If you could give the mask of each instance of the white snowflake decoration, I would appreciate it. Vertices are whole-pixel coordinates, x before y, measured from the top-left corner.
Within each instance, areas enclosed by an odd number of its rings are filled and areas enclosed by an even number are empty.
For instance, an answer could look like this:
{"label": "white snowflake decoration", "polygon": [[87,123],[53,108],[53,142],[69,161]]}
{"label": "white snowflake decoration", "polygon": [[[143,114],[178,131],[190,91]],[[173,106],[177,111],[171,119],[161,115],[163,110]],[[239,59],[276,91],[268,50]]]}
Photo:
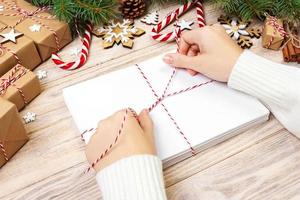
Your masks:
{"label": "white snowflake decoration", "polygon": [[81,51],[82,50],[76,47],[74,48],[72,48],[69,53],[71,57],[72,56],[78,56]]}
{"label": "white snowflake decoration", "polygon": [[37,72],[37,76],[39,80],[41,80],[47,77],[47,73],[49,73],[45,70],[38,70]]}
{"label": "white snowflake decoration", "polygon": [[40,32],[41,27],[42,26],[38,24],[34,24],[28,28],[31,30],[29,31],[34,32]]}
{"label": "white snowflake decoration", "polygon": [[157,11],[153,12],[147,15],[143,18],[140,20],[140,21],[149,25],[157,25],[158,23],[158,18],[159,16]]}
{"label": "white snowflake decoration", "polygon": [[194,22],[193,21],[189,21],[181,20],[179,23],[175,24],[178,28],[179,26],[181,31],[186,30],[192,30],[192,27],[190,26],[192,26]]}
{"label": "white snowflake decoration", "polygon": [[2,5],[0,5],[0,12],[3,12],[4,10],[4,6]]}
{"label": "white snowflake decoration", "polygon": [[233,18],[231,23],[230,25],[228,24],[222,24],[222,25],[225,29],[228,35],[230,35],[234,40],[238,40],[240,37],[241,36],[248,36],[249,34],[247,30],[246,31],[247,25],[248,24],[238,24],[238,19],[234,18]]}
{"label": "white snowflake decoration", "polygon": [[23,118],[26,124],[33,122],[36,120],[36,114],[32,112],[27,112],[26,115],[23,116]]}

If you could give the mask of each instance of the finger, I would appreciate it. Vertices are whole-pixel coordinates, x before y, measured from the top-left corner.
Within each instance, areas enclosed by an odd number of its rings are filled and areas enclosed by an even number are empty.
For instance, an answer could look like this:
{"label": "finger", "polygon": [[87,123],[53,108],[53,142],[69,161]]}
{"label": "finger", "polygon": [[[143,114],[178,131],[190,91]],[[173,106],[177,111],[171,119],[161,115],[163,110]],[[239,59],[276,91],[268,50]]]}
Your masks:
{"label": "finger", "polygon": [[192,76],[194,76],[198,74],[198,72],[190,69],[187,69],[187,72]]}
{"label": "finger", "polygon": [[165,63],[169,64],[174,67],[187,69],[191,69],[195,71],[198,71],[199,65],[200,62],[201,64],[202,56],[197,56],[191,57],[177,53],[172,53],[174,54],[169,54],[165,55],[163,59]]}
{"label": "finger", "polygon": [[[194,56],[198,55],[198,53],[197,49],[198,49],[196,45],[192,45],[189,49],[187,55],[190,56]],[[196,71],[189,69],[187,69],[187,72],[192,76],[194,76],[198,73]]]}
{"label": "finger", "polygon": [[188,46],[195,45],[200,46],[201,42],[201,38],[200,36],[203,31],[205,28],[206,27],[199,29],[201,28],[194,29],[190,31],[183,33],[181,37],[183,48],[187,46],[184,45],[190,45]]}
{"label": "finger", "polygon": [[196,46],[199,50],[198,45],[198,39],[199,41],[198,33],[198,29],[194,29],[194,30],[187,32],[183,33],[180,39],[179,49],[179,53],[186,55],[187,55],[188,51],[189,50],[191,46]]}
{"label": "finger", "polygon": [[149,111],[146,109],[144,109],[140,114],[138,117],[140,125],[144,132],[148,134],[152,134],[153,130],[153,123],[151,118],[149,114]]}
{"label": "finger", "polygon": [[188,52],[191,46],[191,44],[189,44],[183,39],[185,38],[181,38],[180,40],[179,47],[179,53],[184,54],[182,55],[187,55]]}

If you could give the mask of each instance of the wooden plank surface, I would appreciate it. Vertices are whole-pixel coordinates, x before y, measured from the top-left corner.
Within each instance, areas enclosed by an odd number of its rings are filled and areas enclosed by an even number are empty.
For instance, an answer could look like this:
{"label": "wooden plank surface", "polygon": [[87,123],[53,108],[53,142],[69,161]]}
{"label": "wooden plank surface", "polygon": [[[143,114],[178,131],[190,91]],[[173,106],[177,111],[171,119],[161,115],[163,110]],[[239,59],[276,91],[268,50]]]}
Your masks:
{"label": "wooden plank surface", "polygon": [[[42,80],[43,93],[27,106],[21,113],[22,115],[29,111],[37,113],[37,120],[33,123],[26,125],[30,140],[0,171],[0,199],[101,199],[101,194],[96,184],[93,173],[86,175],[81,175],[87,166],[84,151],[84,144],[80,141],[76,127],[64,103],[62,95],[62,89],[69,86],[130,65],[166,51],[175,48],[174,44],[156,43],[147,34],[139,38],[136,38],[134,47],[131,51],[120,46],[105,50],[101,46],[101,39],[93,37],[89,61],[84,67],[76,71],[67,72],[56,68],[50,60],[44,63],[35,70],[43,69],[48,71],[48,78]],[[206,150],[193,157],[168,168],[164,171],[168,197],[172,199],[294,199],[300,199],[300,140],[296,138],[285,130],[273,116],[269,121],[253,128],[233,138]],[[261,48],[260,40],[256,40],[252,51],[277,62],[282,62],[281,51],[272,51]],[[205,3],[206,18],[208,24],[215,23],[220,13],[215,6],[209,3]],[[64,59],[72,59],[69,53],[72,48],[80,46],[78,38],[60,52]],[[177,6],[170,5],[158,8],[161,17],[168,13]],[[191,10],[184,18],[195,20],[195,11]],[[149,33],[151,27],[136,21],[137,26],[143,28]]]}

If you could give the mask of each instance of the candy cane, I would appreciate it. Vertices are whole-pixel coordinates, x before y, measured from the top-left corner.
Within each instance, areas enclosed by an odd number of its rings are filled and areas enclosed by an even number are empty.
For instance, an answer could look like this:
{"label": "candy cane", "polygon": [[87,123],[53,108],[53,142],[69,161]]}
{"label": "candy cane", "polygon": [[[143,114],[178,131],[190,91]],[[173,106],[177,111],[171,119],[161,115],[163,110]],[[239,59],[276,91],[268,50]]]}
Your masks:
{"label": "candy cane", "polygon": [[67,70],[73,70],[77,69],[81,67],[86,63],[88,55],[89,55],[89,51],[91,40],[91,36],[92,26],[88,24],[82,41],[82,48],[80,56],[76,61],[69,62],[67,63],[61,60],[61,59],[56,52],[54,53],[52,53],[52,60],[56,65],[62,69]]}
{"label": "candy cane", "polygon": [[195,0],[197,1],[189,2],[187,3],[178,8],[174,11],[169,14],[165,19],[157,24],[152,30],[152,38],[155,40],[162,42],[167,42],[172,41],[176,38],[177,34],[175,29],[171,32],[164,34],[159,33],[163,30],[163,29],[169,25],[177,18],[181,15],[187,12],[191,7],[195,5],[196,7],[197,15],[197,19],[199,27],[201,27],[205,26],[205,22],[204,15],[203,7],[201,1],[202,0]]}

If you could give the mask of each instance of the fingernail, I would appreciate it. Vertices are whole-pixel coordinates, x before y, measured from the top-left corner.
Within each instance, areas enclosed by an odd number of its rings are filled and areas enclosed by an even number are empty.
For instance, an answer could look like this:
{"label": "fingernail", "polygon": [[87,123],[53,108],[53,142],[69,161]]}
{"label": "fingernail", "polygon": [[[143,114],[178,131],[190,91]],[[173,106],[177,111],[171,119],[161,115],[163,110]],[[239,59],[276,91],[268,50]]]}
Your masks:
{"label": "fingernail", "polygon": [[148,114],[148,109],[143,109],[143,111],[142,112],[146,114]]}
{"label": "fingernail", "polygon": [[169,55],[165,55],[167,56],[164,56],[163,61],[164,59],[164,62],[168,64],[172,64],[173,62],[173,57]]}

